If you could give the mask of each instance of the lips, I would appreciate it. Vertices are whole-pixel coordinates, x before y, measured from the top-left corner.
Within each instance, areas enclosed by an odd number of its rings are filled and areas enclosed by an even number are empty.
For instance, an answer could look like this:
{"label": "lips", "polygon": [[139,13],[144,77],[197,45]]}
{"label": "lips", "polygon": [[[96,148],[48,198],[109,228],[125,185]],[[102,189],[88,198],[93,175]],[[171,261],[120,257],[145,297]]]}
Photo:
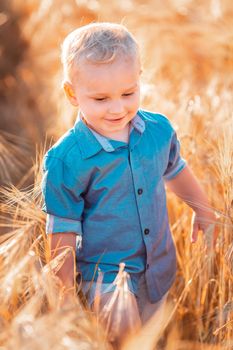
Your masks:
{"label": "lips", "polygon": [[123,119],[125,118],[123,117],[119,118],[113,119],[105,119],[106,121],[113,122],[117,122],[122,120]]}

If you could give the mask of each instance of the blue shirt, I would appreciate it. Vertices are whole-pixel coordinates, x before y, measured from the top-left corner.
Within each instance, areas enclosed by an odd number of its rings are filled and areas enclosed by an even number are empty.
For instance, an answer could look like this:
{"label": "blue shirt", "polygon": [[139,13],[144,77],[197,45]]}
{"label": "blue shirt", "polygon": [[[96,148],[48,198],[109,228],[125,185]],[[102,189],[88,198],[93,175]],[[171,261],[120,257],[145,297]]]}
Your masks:
{"label": "blue shirt", "polygon": [[46,154],[44,160],[44,174],[42,184],[42,190],[44,198],[43,210],[48,213],[47,220],[47,233],[66,232],[75,232],[82,235],[82,244],[77,247],[76,255],[77,259],[77,268],[82,274],[84,281],[97,280],[96,270],[98,265],[104,275],[103,283],[111,283],[115,278],[118,271],[120,262],[125,262],[125,269],[130,275],[134,292],[137,293],[137,284],[141,274],[145,273],[149,296],[151,302],[156,302],[167,292],[174,280],[176,271],[176,258],[175,249],[169,227],[164,180],[173,179],[185,166],[185,162],[180,155],[180,145],[173,127],[165,116],[140,109],[135,117],[131,122],[131,129],[129,144],[119,141],[109,139],[94,132],[85,125],[82,120],[77,120],[73,128],[68,131]]}

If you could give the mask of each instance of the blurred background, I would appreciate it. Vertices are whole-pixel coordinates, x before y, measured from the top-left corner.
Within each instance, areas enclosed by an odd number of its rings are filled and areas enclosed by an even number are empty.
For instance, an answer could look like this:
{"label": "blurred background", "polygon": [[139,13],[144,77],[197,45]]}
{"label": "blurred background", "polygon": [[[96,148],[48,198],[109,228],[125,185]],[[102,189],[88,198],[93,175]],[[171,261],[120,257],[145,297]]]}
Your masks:
{"label": "blurred background", "polygon": [[[42,281],[39,267],[46,259],[41,257],[46,254],[44,230],[45,218],[41,210],[40,184],[41,174],[41,159],[46,149],[58,139],[75,122],[77,111],[66,101],[62,88],[62,69],[60,61],[60,47],[65,35],[79,26],[96,21],[106,21],[122,23],[134,34],[140,46],[143,66],[141,106],[166,115],[173,123],[181,140],[182,152],[208,194],[212,208],[218,214],[220,234],[219,242],[214,253],[207,255],[201,238],[192,247],[189,237],[191,213],[189,208],[168,192],[168,210],[177,251],[178,269],[176,281],[169,295],[169,299],[176,306],[167,318],[174,321],[166,332],[171,336],[166,349],[227,349],[232,350],[233,328],[233,115],[233,0],[86,0],[0,0],[0,178],[2,202],[0,218],[3,222],[0,227],[7,235],[0,239],[2,269],[0,275],[0,326],[0,346],[5,343],[6,349],[42,349],[31,342],[26,348],[26,339],[16,340],[21,331],[16,322],[19,308],[21,308],[21,326],[25,316],[30,314],[34,325],[50,324],[54,328],[59,317],[64,321],[64,330],[59,322],[60,336],[66,335],[71,342],[64,314],[57,315],[57,291],[53,294],[45,288],[50,284]],[[43,349],[47,349],[44,344],[53,344],[48,349],[66,349],[58,340],[58,333],[52,340],[50,333],[44,328],[38,328],[41,332],[32,329],[32,340],[41,339]],[[47,321],[40,323],[37,306],[44,308],[45,296],[49,310]],[[29,249],[35,250],[37,246],[35,264],[26,259]],[[89,341],[91,350],[97,335],[92,332],[94,338]],[[183,346],[174,344],[177,339],[186,341]],[[30,281],[30,288],[26,285],[24,271]],[[175,324],[178,331],[168,333]],[[13,267],[20,263],[21,273]],[[37,295],[36,302],[32,303],[30,297]],[[6,292],[9,282],[12,287]],[[45,294],[38,296],[37,290]],[[88,327],[92,330],[92,322]]]}

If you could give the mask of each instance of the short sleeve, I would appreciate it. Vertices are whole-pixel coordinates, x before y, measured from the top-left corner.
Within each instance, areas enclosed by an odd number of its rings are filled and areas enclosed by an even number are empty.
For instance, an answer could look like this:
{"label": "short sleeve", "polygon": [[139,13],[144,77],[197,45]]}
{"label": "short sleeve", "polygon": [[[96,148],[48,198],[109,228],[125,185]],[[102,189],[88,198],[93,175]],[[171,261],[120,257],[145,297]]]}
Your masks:
{"label": "short sleeve", "polygon": [[82,186],[72,173],[70,168],[61,160],[57,158],[45,156],[43,164],[43,175],[41,187],[44,201],[42,208],[43,211],[47,213],[46,233],[67,232],[74,232],[78,234],[82,234],[82,216],[84,205],[84,201],[81,195],[82,191]]}
{"label": "short sleeve", "polygon": [[186,165],[186,161],[181,157],[180,152],[180,143],[174,130],[170,146],[169,157],[167,168],[163,176],[164,180],[170,180],[175,177],[178,173],[184,169]]}

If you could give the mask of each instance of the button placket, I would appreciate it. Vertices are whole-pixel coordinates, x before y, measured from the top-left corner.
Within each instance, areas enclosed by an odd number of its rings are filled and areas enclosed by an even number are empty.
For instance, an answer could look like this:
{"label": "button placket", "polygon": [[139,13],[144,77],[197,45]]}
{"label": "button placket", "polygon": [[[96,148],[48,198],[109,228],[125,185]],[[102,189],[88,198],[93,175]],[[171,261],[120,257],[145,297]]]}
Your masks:
{"label": "button placket", "polygon": [[139,159],[138,160],[137,153],[134,148],[134,150],[132,153],[132,149],[129,153],[129,161],[131,169],[134,186],[136,193],[137,193],[136,200],[139,216],[140,221],[143,234],[143,238],[146,246],[146,250],[150,252],[150,248],[151,244],[150,245],[151,238],[149,234],[150,230],[147,226],[151,219],[150,216],[149,207],[149,203],[147,203],[147,197],[145,191],[146,186],[145,185],[145,180]]}

